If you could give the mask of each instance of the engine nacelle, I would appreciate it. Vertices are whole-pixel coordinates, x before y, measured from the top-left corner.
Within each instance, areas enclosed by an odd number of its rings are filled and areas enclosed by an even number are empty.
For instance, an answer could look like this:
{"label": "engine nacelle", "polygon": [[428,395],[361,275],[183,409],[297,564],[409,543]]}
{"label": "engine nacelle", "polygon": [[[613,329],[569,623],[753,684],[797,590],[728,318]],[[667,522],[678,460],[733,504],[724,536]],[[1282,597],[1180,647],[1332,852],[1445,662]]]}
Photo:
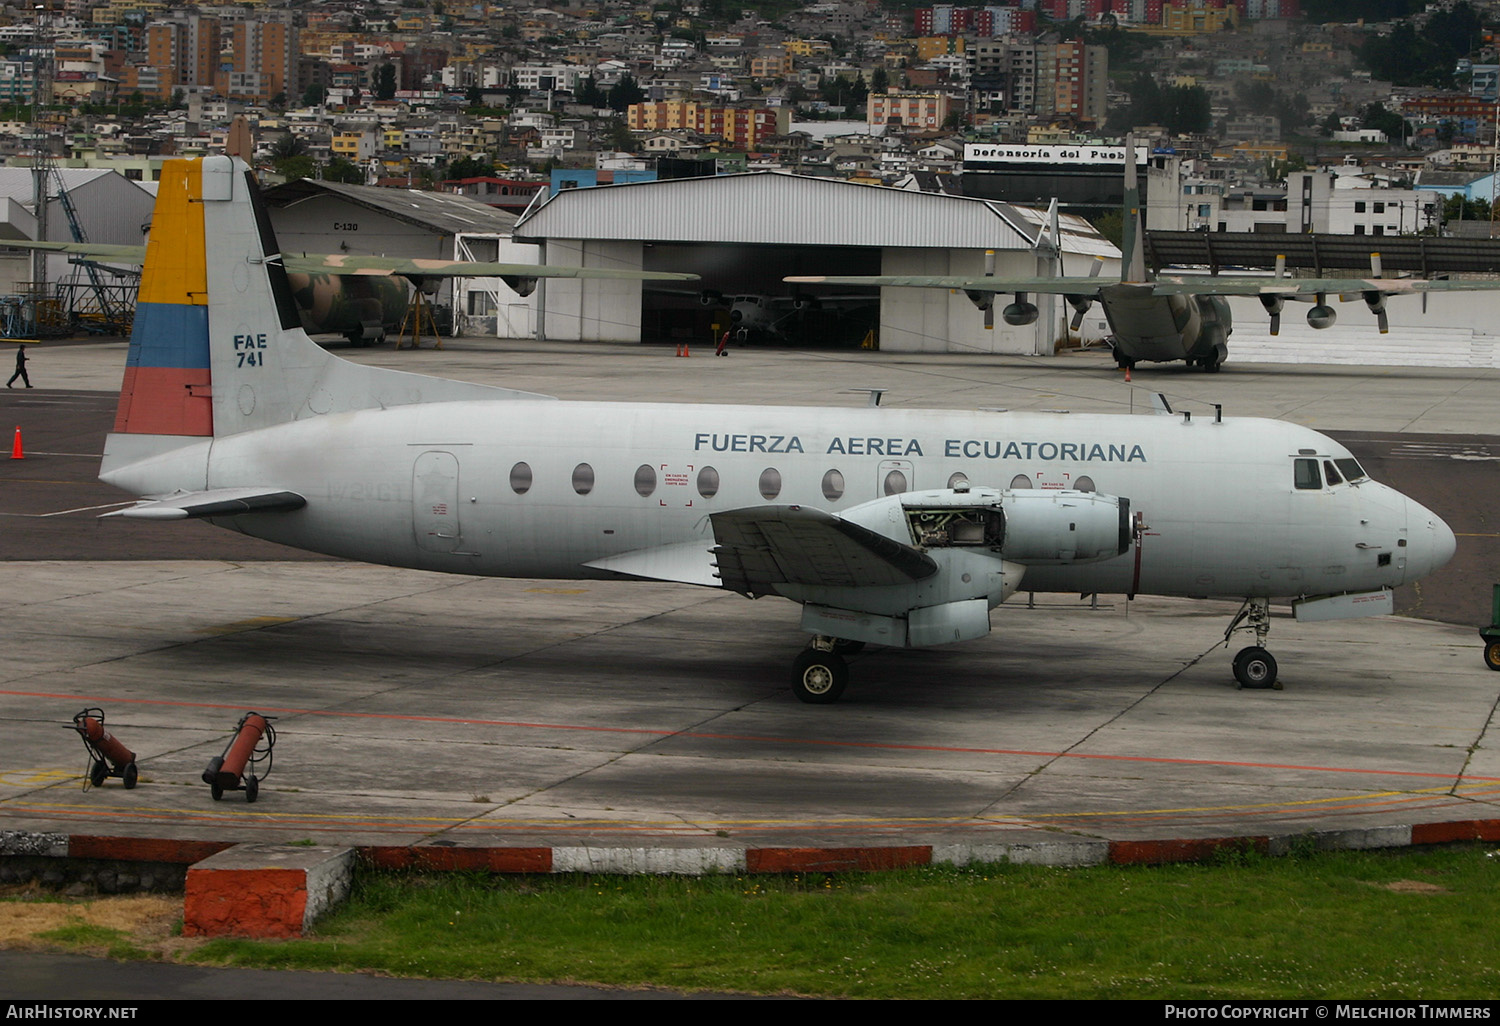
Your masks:
{"label": "engine nacelle", "polygon": [[1005,516],[1004,533],[1000,551],[1005,559],[1028,565],[1070,564],[1110,559],[1128,552],[1131,541],[1129,500],[1095,492],[1019,490],[1004,492],[1003,507]]}
{"label": "engine nacelle", "polygon": [[1129,551],[1132,537],[1128,499],[1089,491],[973,488],[967,491],[941,490],[907,492],[868,502],[844,512],[843,518],[930,553],[951,548],[984,553],[1012,562],[1028,565],[1072,564],[1110,559]]}
{"label": "engine nacelle", "polygon": [[502,275],[502,280],[521,297],[529,296],[534,292],[539,278],[533,277],[510,275]]}
{"label": "engine nacelle", "polygon": [[1019,327],[1035,324],[1039,317],[1039,309],[1035,304],[1028,302],[1017,302],[1006,305],[1002,312],[1002,318],[1009,325]]}
{"label": "engine nacelle", "polygon": [[1131,540],[1129,501],[1092,492],[976,489],[902,493],[865,503],[843,513],[843,518],[900,543],[921,549],[938,566],[934,574],[908,583],[869,587],[782,584],[778,593],[804,604],[802,627],[811,633],[901,647],[945,644],[979,637],[989,631],[988,611],[1012,595],[1020,586],[1028,565],[1075,563],[1109,559],[1128,551]]}
{"label": "engine nacelle", "polygon": [[699,293],[698,299],[701,305],[708,306],[714,306],[722,303],[723,297],[720,292],[713,290],[704,290]]}
{"label": "engine nacelle", "polygon": [[978,310],[987,311],[993,308],[995,296],[993,292],[978,290],[966,290],[965,295]]}
{"label": "engine nacelle", "polygon": [[1337,319],[1336,311],[1331,307],[1325,304],[1318,304],[1311,308],[1308,313],[1306,319],[1310,327],[1319,330],[1325,329],[1335,324]]}

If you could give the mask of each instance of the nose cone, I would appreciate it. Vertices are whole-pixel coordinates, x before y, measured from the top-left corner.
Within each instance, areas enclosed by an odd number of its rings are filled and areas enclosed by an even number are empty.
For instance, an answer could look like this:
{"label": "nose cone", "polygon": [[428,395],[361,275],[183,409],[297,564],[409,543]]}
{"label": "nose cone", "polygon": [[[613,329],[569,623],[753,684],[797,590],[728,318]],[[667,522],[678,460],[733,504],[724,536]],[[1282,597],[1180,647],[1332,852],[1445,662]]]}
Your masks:
{"label": "nose cone", "polygon": [[1452,530],[1441,517],[1417,503],[1408,499],[1407,521],[1409,530],[1407,580],[1412,581],[1431,573],[1447,564],[1455,554],[1456,540]]}

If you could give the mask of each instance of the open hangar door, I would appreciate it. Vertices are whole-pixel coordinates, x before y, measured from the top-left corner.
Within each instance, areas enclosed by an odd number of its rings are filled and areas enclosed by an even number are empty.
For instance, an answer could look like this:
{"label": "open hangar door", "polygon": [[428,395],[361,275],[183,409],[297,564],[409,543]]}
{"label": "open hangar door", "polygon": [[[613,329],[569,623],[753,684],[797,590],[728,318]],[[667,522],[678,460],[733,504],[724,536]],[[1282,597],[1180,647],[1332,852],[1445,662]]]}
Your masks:
{"label": "open hangar door", "polygon": [[781,279],[796,275],[880,275],[882,251],[874,247],[802,246],[712,243],[646,243],[643,270],[691,272],[702,278],[688,287],[660,288],[649,282],[642,289],[642,342],[711,345],[728,329],[733,344],[827,347],[857,346],[880,324],[880,291],[878,287],[793,286]]}

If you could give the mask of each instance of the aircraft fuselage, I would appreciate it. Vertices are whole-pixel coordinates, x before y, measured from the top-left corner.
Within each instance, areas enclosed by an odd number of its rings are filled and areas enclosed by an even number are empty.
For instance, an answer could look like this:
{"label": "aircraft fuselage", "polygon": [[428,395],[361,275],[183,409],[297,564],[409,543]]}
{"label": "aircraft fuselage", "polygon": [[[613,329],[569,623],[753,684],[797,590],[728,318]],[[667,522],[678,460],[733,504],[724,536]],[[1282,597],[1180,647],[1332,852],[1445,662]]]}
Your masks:
{"label": "aircraft fuselage", "polygon": [[142,495],[276,483],[306,496],[306,507],[293,513],[251,514],[215,521],[253,535],[347,559],[442,571],[514,577],[581,578],[614,576],[584,564],[611,556],[690,542],[715,543],[708,514],[776,502],[842,512],[894,492],[976,487],[1095,491],[1128,499],[1140,525],[1128,552],[1100,562],[1027,566],[1024,590],[1235,597],[1316,595],[1390,588],[1427,572],[1451,555],[1452,535],[1440,519],[1398,492],[1370,480],[1330,482],[1335,473],[1298,487],[1296,462],[1353,461],[1345,448],[1310,429],[1266,419],[1186,420],[1177,417],[567,402],[475,402],[438,403],[320,416],[213,439],[121,468],[105,480]]}

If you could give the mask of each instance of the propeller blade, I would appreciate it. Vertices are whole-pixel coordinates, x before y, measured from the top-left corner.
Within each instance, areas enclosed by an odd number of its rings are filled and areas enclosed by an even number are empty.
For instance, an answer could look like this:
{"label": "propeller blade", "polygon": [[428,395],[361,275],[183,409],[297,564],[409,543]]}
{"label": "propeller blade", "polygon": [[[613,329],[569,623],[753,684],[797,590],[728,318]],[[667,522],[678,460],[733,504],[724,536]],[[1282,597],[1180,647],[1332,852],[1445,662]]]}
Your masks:
{"label": "propeller blade", "polygon": [[1275,336],[1279,335],[1279,329],[1281,317],[1280,313],[1277,312],[1270,315],[1270,335]]}
{"label": "propeller blade", "polygon": [[1075,314],[1071,321],[1070,326],[1071,330],[1078,331],[1082,324],[1085,314],[1085,309],[1075,309]]}
{"label": "propeller blade", "polygon": [[1286,262],[1286,258],[1284,254],[1278,254],[1275,263],[1275,278],[1279,279],[1285,277]]}
{"label": "propeller blade", "polygon": [[1388,333],[1388,318],[1385,310],[1381,309],[1376,313],[1379,333],[1384,334]]}
{"label": "propeller blade", "polygon": [[1378,279],[1382,277],[1382,267],[1381,254],[1377,252],[1370,253],[1372,277]]}

